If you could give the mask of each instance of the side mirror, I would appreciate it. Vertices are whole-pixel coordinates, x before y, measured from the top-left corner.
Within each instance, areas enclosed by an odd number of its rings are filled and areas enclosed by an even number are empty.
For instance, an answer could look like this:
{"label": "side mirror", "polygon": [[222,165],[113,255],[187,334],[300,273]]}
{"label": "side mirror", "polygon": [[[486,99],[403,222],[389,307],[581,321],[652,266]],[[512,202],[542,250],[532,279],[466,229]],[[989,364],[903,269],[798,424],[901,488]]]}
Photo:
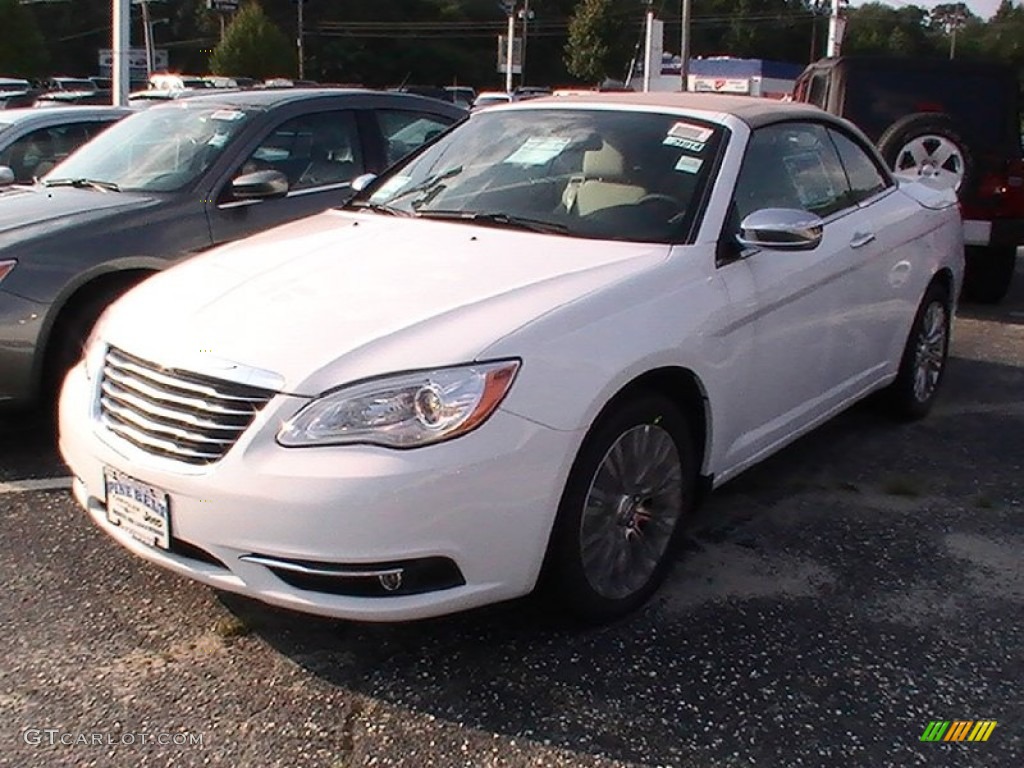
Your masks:
{"label": "side mirror", "polygon": [[376,174],[368,173],[359,176],[352,180],[350,187],[355,192],[360,192],[364,189],[377,178]]}
{"label": "side mirror", "polygon": [[9,167],[0,165],[0,187],[9,186],[14,184],[16,180],[13,170]]}
{"label": "side mirror", "polygon": [[824,223],[822,219],[814,214],[799,209],[777,208],[767,208],[753,212],[743,219],[736,240],[745,248],[788,250],[813,250],[822,240]]}
{"label": "side mirror", "polygon": [[231,195],[238,200],[250,200],[276,198],[286,196],[289,186],[287,177],[279,171],[273,170],[265,170],[242,175],[234,179],[231,183]]}

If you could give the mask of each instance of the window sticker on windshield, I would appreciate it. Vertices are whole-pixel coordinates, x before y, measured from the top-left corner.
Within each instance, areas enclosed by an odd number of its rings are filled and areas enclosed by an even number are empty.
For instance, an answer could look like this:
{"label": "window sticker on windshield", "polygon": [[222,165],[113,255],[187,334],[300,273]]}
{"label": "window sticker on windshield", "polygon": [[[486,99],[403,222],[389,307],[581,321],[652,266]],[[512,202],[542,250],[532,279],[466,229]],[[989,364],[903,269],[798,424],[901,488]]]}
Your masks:
{"label": "window sticker on windshield", "polygon": [[216,111],[211,114],[211,119],[215,120],[230,121],[240,120],[244,117],[244,113],[238,110],[222,109]]}
{"label": "window sticker on windshield", "polygon": [[682,155],[675,165],[675,170],[691,174],[696,174],[702,166],[704,160],[687,155]]}
{"label": "window sticker on windshield", "polygon": [[388,180],[377,190],[373,194],[369,200],[375,202],[387,199],[407,185],[412,177],[399,175]]}
{"label": "window sticker on windshield", "polygon": [[227,143],[229,137],[228,134],[216,133],[206,142],[210,147],[221,148]]}
{"label": "window sticker on windshield", "polygon": [[562,152],[571,142],[570,138],[556,137],[531,137],[525,143],[509,156],[504,162],[525,165],[542,165],[548,163]]}
{"label": "window sticker on windshield", "polygon": [[701,143],[706,143],[713,134],[712,129],[689,123],[681,122],[676,122],[669,130],[667,135],[671,137],[687,139]]}
{"label": "window sticker on windshield", "polygon": [[690,139],[670,135],[665,138],[662,143],[663,145],[681,148],[690,151],[700,153],[705,149],[705,142],[697,141]]}

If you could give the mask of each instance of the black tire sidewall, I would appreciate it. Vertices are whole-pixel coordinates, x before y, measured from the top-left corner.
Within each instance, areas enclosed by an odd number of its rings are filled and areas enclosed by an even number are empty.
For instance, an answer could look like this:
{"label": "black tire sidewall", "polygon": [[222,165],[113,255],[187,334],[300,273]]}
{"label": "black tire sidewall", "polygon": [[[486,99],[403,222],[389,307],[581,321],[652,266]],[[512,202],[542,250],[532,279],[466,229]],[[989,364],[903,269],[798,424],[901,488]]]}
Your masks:
{"label": "black tire sidewall", "polygon": [[965,269],[963,293],[965,299],[972,302],[984,304],[996,304],[1004,298],[1011,286],[1017,258],[1017,246],[966,246],[965,251]]}
{"label": "black tire sidewall", "polygon": [[[691,432],[684,416],[668,398],[656,393],[644,393],[610,405],[596,421],[584,440],[572,467],[561,499],[546,558],[543,581],[544,588],[560,607],[578,620],[589,622],[607,621],[631,612],[645,602],[661,583],[671,565],[673,552],[685,519],[694,506],[697,470]],[[579,539],[579,532],[584,504],[592,479],[612,444],[627,430],[643,424],[656,424],[667,431],[675,443],[682,466],[683,488],[683,509],[664,555],[645,586],[625,598],[610,599],[597,593],[590,584],[584,571]]]}

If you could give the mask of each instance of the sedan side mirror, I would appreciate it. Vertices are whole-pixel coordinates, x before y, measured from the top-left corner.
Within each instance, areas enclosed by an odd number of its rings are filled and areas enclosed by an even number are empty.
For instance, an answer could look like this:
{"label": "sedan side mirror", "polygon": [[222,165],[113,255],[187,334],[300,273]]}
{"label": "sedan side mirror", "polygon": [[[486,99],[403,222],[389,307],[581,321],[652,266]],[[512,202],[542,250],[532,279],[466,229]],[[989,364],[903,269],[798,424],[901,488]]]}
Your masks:
{"label": "sedan side mirror", "polygon": [[376,174],[368,173],[359,176],[352,180],[350,186],[353,191],[358,192],[362,191],[364,189],[377,178]]}
{"label": "sedan side mirror", "polygon": [[783,208],[766,208],[754,212],[745,217],[741,223],[737,241],[746,248],[789,250],[812,250],[822,241],[824,221],[815,214],[803,210]]}
{"label": "sedan side mirror", "polygon": [[0,187],[9,186],[14,184],[16,180],[13,170],[9,167],[0,165]]}
{"label": "sedan side mirror", "polygon": [[234,179],[231,183],[231,195],[238,200],[247,200],[266,199],[282,197],[288,193],[289,185],[287,177],[279,171],[273,170],[264,170],[245,174]]}

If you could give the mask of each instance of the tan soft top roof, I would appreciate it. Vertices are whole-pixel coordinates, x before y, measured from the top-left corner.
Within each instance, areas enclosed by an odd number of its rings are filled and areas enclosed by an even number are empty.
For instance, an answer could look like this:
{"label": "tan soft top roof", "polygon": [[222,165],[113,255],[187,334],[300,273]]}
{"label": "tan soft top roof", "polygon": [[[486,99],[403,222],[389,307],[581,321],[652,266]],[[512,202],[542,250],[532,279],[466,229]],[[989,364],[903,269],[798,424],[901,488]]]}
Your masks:
{"label": "tan soft top roof", "polygon": [[812,105],[796,102],[785,102],[767,98],[711,93],[676,92],[601,92],[593,91],[537,98],[519,103],[523,106],[562,103],[581,104],[601,104],[627,106],[657,107],[727,113],[735,116],[753,127],[782,120],[813,117],[829,119],[828,113]]}

